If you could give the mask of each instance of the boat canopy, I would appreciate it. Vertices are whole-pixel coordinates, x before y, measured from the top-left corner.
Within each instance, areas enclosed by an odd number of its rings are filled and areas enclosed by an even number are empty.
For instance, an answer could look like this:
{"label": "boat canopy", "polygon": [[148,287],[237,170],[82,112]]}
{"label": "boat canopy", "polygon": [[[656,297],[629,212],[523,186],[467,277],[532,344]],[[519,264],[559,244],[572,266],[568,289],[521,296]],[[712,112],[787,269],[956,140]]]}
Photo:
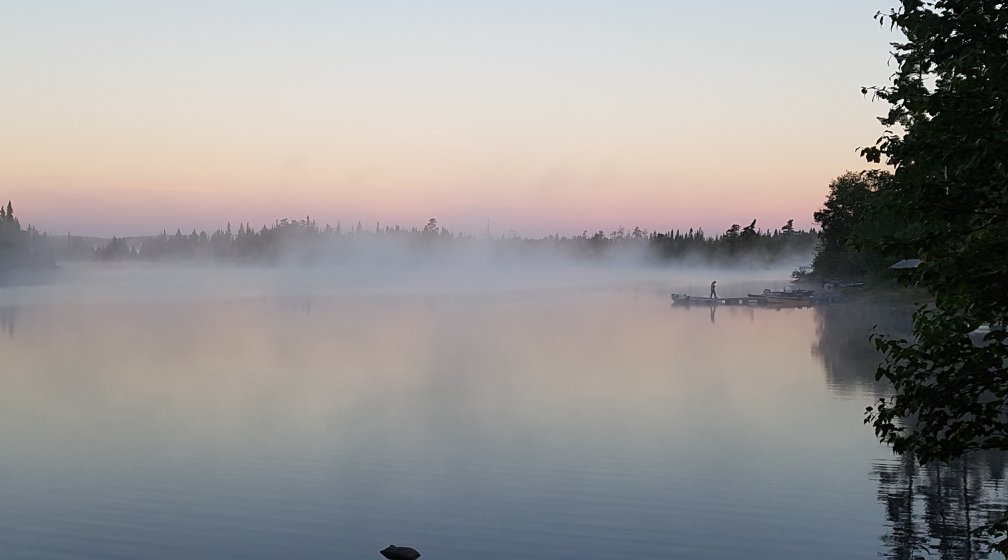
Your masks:
{"label": "boat canopy", "polygon": [[905,269],[916,268],[922,264],[922,259],[903,259],[889,266],[890,269]]}

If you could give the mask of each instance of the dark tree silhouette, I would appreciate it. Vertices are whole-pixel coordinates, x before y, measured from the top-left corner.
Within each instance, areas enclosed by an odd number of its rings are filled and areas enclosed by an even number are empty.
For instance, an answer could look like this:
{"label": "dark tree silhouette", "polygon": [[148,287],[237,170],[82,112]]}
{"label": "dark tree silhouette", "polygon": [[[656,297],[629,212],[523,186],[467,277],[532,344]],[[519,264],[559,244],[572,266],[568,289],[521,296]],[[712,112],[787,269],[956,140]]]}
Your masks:
{"label": "dark tree silhouette", "polygon": [[[861,151],[870,162],[884,162],[895,168],[893,182],[875,206],[884,210],[888,229],[869,245],[879,252],[923,259],[916,280],[934,296],[934,306],[921,307],[916,314],[913,340],[880,337],[877,341],[887,358],[876,374],[894,384],[894,397],[876,402],[865,414],[880,439],[901,453],[911,453],[923,462],[952,459],[977,449],[1008,449],[1008,279],[1008,130],[1008,4],[993,0],[902,0],[899,8],[877,17],[902,33],[906,41],[893,43],[893,57],[899,67],[888,86],[862,89],[889,103],[888,114],[880,120],[886,129],[876,144]],[[1008,551],[1008,515],[995,528],[1001,552]],[[985,323],[992,327],[980,345],[974,344],[968,334]]]}

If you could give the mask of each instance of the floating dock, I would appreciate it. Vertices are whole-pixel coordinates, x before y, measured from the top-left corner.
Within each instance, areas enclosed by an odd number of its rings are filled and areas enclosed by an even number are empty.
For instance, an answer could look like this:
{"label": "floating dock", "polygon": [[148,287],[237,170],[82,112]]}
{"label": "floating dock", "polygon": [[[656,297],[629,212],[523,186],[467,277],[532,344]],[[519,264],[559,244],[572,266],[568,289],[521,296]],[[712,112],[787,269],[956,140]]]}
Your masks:
{"label": "floating dock", "polygon": [[673,293],[671,296],[673,303],[687,305],[765,305],[767,302],[765,297],[753,297],[749,296],[741,297],[704,297]]}
{"label": "floating dock", "polygon": [[670,295],[674,304],[679,305],[730,305],[791,307],[805,307],[815,305],[837,303],[845,300],[844,296],[837,294],[817,294],[805,296],[777,295],[763,295],[751,294],[741,297],[705,297],[674,293]]}

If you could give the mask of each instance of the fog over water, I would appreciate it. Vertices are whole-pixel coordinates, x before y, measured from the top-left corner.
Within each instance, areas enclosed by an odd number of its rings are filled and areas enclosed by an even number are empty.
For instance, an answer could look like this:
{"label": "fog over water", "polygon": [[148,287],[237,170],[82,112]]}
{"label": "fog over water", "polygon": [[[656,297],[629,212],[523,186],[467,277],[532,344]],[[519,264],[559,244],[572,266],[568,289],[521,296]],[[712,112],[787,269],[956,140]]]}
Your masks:
{"label": "fog over water", "polygon": [[[916,526],[926,542],[930,530],[925,517],[902,519],[885,504],[907,483],[899,464],[862,423],[863,407],[885,388],[874,385],[865,323],[876,312],[864,307],[803,308],[672,306],[670,291],[705,295],[712,279],[723,296],[785,286],[792,266],[730,270],[542,260],[535,262],[454,261],[259,268],[65,264],[48,285],[0,289],[0,354],[5,365],[0,381],[0,548],[19,558],[373,558],[389,543],[417,547],[426,558],[861,558],[910,550],[903,528]],[[981,505],[1004,503],[1003,469],[986,459],[967,465],[973,508],[947,510],[953,533],[959,515],[983,516]],[[899,496],[903,503],[924,503],[928,490],[918,482],[921,495]],[[956,542],[982,557],[978,543]]]}
{"label": "fog over water", "polygon": [[656,264],[629,257],[614,259],[575,259],[561,255],[539,255],[530,260],[515,257],[499,259],[488,253],[443,255],[427,260],[370,257],[345,264],[317,263],[311,265],[251,266],[247,267],[208,263],[64,262],[46,286],[9,286],[0,295],[3,304],[107,301],[112,300],[148,301],[188,299],[228,299],[265,296],[429,295],[445,297],[543,290],[607,289],[623,285],[707,295],[711,280],[717,280],[724,294],[744,295],[743,290],[781,289],[786,284],[793,269],[808,262],[808,258],[798,257],[773,265],[727,267],[704,265],[688,260]]}

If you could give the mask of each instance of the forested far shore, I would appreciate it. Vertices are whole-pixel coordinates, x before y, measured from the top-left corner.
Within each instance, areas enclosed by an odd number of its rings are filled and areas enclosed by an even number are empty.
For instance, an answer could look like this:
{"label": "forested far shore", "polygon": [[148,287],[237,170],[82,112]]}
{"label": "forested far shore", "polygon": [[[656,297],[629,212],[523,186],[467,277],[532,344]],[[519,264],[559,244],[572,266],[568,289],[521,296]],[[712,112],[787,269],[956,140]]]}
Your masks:
{"label": "forested far shore", "polygon": [[283,262],[307,263],[320,262],[341,262],[349,259],[385,256],[388,250],[395,249],[401,257],[428,257],[473,248],[489,249],[499,255],[555,257],[559,255],[579,259],[631,257],[657,263],[682,258],[729,264],[739,262],[767,263],[811,255],[817,243],[817,231],[794,229],[792,219],[778,229],[764,230],[757,228],[755,219],[746,227],[735,224],[721,235],[709,236],[701,229],[654,231],[621,228],[607,233],[603,230],[572,236],[553,235],[540,238],[529,238],[510,235],[493,238],[454,233],[432,218],[422,227],[380,226],[366,228],[360,223],[345,230],[341,224],[321,226],[309,216],[303,219],[283,219],[257,229],[247,222],[235,229],[230,224],[211,233],[193,231],[187,234],[178,229],[172,234],[165,231],[150,237],[114,237],[108,241],[69,236],[60,239],[52,238],[53,249],[60,259],[119,261],[191,260],[273,264]]}
{"label": "forested far shore", "polygon": [[0,206],[0,285],[31,280],[53,268],[55,261],[54,248],[47,236],[30,225],[23,229],[15,213],[12,202],[8,201],[7,206]]}
{"label": "forested far shore", "polygon": [[603,230],[572,236],[549,235],[538,239],[508,235],[493,238],[454,233],[431,218],[421,227],[381,226],[366,228],[359,222],[353,227],[320,225],[309,216],[302,219],[285,218],[257,228],[247,221],[234,228],[230,223],[210,233],[204,231],[184,233],[180,229],[149,236],[100,238],[68,235],[51,237],[32,228],[22,231],[12,213],[7,218],[0,248],[0,268],[9,269],[20,267],[24,261],[15,255],[33,254],[44,256],[46,262],[77,260],[154,262],[159,261],[192,261],[242,264],[317,263],[337,264],[357,259],[386,258],[393,254],[400,258],[428,258],[473,250],[489,251],[490,255],[549,259],[559,256],[575,259],[621,258],[658,264],[683,258],[718,265],[751,264],[756,265],[810,258],[816,247],[817,231],[795,229],[792,220],[774,229],[760,229],[755,218],[746,226],[734,224],[721,234],[709,235],[700,228],[684,230],[650,231],[639,227],[618,229],[607,233]]}

